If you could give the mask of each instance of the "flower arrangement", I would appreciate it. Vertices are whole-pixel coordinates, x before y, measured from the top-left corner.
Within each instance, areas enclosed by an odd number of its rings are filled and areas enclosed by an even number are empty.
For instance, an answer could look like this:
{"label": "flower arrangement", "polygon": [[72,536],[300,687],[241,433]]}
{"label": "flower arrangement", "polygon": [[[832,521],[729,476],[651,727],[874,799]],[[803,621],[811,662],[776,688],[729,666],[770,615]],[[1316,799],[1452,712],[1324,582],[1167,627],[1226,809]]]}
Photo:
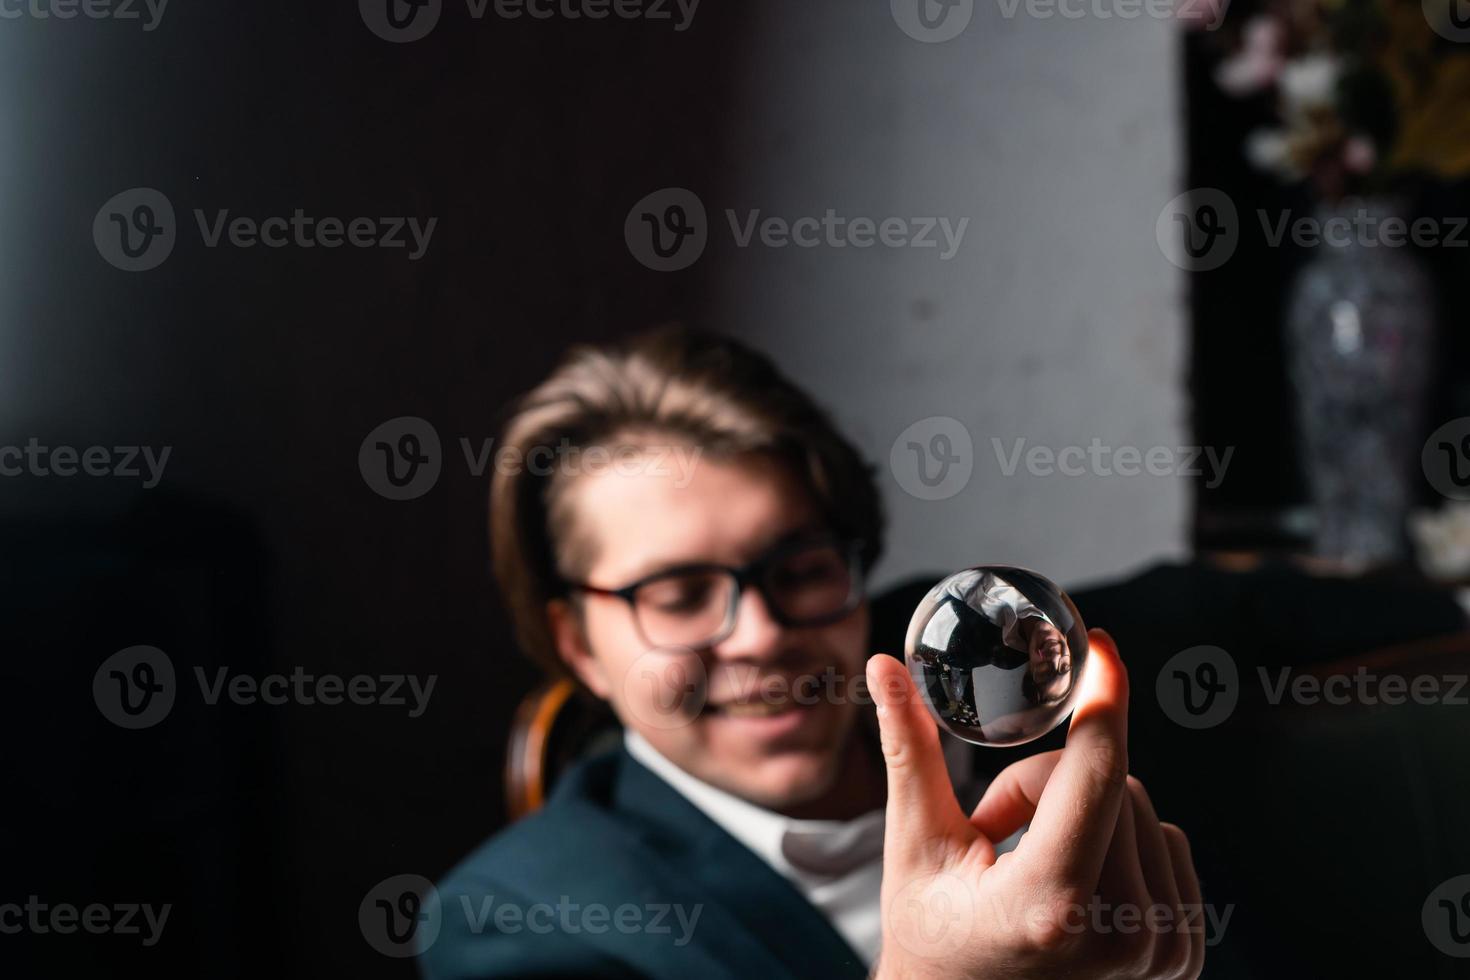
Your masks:
{"label": "flower arrangement", "polygon": [[[1234,50],[1219,63],[1215,78],[1223,90],[1238,97],[1273,94],[1277,123],[1249,134],[1244,152],[1252,164],[1289,182],[1309,180],[1326,200],[1349,193],[1387,190],[1408,178],[1456,178],[1470,174],[1470,44],[1449,42],[1457,28],[1450,20],[1450,2],[1435,5],[1414,0],[1268,0],[1264,10],[1246,20],[1234,39]],[[1431,8],[1441,8],[1445,23],[1435,24]]]}

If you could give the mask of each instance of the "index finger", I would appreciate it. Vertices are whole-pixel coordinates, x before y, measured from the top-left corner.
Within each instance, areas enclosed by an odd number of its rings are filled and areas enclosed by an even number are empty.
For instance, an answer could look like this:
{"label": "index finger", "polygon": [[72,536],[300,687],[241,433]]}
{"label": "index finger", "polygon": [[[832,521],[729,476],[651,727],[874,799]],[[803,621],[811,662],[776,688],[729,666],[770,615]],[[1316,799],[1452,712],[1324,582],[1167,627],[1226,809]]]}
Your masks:
{"label": "index finger", "polygon": [[1128,769],[1127,746],[1128,677],[1114,641],[1104,630],[1089,630],[1089,655],[1079,699],[1063,750],[1041,793],[1028,831],[1017,846],[1017,852],[1030,851],[1025,861],[1053,881],[1078,886],[1090,893],[1097,885],[1124,796]]}

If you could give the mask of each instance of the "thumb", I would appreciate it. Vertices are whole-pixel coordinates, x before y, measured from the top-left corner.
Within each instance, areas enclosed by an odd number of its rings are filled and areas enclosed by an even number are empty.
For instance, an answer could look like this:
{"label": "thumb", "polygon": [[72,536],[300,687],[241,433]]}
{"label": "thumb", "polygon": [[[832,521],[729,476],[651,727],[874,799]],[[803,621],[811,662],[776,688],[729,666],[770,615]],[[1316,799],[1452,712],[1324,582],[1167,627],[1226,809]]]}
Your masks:
{"label": "thumb", "polygon": [[942,756],[936,724],[925,707],[905,664],[891,656],[877,653],[867,661],[866,678],[877,708],[888,790],[885,823],[885,860],[895,859],[911,866],[915,861],[938,860],[940,847],[946,838],[958,833],[968,838],[977,834],[961,812]]}

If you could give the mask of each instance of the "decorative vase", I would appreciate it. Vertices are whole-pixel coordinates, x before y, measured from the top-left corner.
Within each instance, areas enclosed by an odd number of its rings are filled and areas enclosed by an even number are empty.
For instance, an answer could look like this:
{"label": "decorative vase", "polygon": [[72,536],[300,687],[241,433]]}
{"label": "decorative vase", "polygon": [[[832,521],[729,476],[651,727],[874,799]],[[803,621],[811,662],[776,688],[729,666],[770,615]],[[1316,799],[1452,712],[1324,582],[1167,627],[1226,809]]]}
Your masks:
{"label": "decorative vase", "polygon": [[1412,494],[1412,474],[1422,441],[1421,420],[1427,395],[1435,328],[1431,280],[1402,230],[1410,228],[1400,201],[1384,198],[1348,199],[1318,207],[1316,217],[1321,238],[1290,288],[1286,326],[1290,377],[1294,389],[1304,468],[1316,518],[1315,554],[1353,568],[1401,562],[1407,554],[1406,521]]}

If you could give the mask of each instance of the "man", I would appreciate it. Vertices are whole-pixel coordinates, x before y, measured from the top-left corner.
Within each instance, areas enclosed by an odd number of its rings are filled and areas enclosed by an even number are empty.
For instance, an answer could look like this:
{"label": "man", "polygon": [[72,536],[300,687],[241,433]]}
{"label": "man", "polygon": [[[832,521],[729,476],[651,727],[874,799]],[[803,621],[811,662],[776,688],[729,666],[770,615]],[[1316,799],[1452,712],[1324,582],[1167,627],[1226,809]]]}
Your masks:
{"label": "man", "polygon": [[[522,401],[503,438],[527,456],[538,447],[575,447],[583,464],[496,475],[491,491],[491,535],[496,570],[527,652],[608,702],[625,728],[625,745],[564,775],[544,808],[494,838],[452,872],[438,890],[440,933],[421,960],[426,977],[571,976],[1194,977],[1200,972],[1205,938],[1183,922],[1179,907],[1202,901],[1187,843],[1180,829],[1159,821],[1141,784],[1126,775],[1127,677],[1110,638],[1095,630],[1084,686],[1065,750],[1031,757],[1000,772],[972,815],[960,811],[936,730],[901,661],[870,653],[870,611],[862,581],[881,550],[881,510],[870,470],[816,407],[763,357],[730,340],[665,329],[617,348],[579,350]],[[1171,910],[1173,926],[1099,934],[1084,913],[1092,901]],[[999,856],[996,847],[1025,827],[1018,844]]]}

